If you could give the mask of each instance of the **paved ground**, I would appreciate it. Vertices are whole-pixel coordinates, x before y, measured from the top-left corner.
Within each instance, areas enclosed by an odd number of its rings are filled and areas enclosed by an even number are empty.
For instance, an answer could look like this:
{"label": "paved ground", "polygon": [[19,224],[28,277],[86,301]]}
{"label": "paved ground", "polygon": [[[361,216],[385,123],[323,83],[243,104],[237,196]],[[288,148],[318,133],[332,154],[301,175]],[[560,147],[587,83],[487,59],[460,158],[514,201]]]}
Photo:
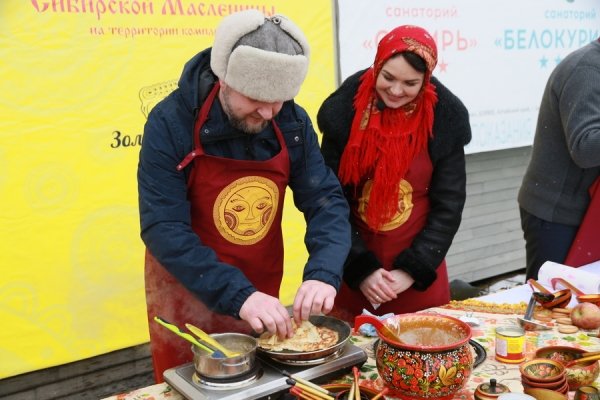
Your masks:
{"label": "paved ground", "polygon": [[479,282],[474,283],[475,286],[481,287],[486,292],[481,294],[483,295],[493,293],[498,291],[511,288],[515,286],[521,285],[525,283],[525,271],[518,271],[515,273],[507,274],[502,276],[491,278],[487,280]]}

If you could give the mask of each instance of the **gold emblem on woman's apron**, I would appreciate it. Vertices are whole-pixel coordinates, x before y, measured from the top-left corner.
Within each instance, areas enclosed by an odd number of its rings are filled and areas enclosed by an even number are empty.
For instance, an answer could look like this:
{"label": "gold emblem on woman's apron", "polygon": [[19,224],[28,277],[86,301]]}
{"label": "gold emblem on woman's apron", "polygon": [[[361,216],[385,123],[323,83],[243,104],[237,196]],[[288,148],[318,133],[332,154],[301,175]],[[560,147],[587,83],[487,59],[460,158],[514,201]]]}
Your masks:
{"label": "gold emblem on woman's apron", "polygon": [[[382,231],[388,231],[396,228],[403,224],[407,221],[411,214],[413,206],[412,199],[413,188],[408,181],[402,179],[399,185],[399,191],[397,211],[389,222],[387,222],[379,229]],[[366,223],[366,209],[368,205],[372,184],[372,180],[368,180],[365,184],[362,191],[362,195],[358,200],[358,213],[362,221]]]}
{"label": "gold emblem on woman's apron", "polygon": [[218,230],[225,239],[232,243],[243,245],[250,245],[258,242],[267,234],[277,213],[279,194],[278,188],[272,181],[259,176],[249,176],[237,180],[225,187],[217,196],[213,210],[214,223]]}

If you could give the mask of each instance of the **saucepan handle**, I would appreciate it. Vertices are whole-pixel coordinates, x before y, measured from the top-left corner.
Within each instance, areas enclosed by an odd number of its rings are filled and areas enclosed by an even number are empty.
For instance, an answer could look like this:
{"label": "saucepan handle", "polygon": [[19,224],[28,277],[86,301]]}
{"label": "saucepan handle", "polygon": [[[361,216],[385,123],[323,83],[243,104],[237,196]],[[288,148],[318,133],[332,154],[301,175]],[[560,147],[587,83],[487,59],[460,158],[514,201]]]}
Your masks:
{"label": "saucepan handle", "polygon": [[250,360],[247,358],[243,358],[242,361],[232,363],[225,361],[222,362],[222,365],[226,367],[235,367],[244,366],[245,364],[249,364]]}

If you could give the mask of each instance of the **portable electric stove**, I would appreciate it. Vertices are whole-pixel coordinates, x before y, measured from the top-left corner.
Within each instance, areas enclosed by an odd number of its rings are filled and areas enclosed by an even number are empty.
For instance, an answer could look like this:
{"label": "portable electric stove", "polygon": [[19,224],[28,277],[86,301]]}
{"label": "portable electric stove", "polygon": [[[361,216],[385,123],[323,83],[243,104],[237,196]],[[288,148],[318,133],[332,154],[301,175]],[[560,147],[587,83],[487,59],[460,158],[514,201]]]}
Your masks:
{"label": "portable electric stove", "polygon": [[264,361],[261,357],[256,358],[257,368],[247,375],[237,378],[234,382],[214,381],[206,381],[196,375],[193,363],[189,363],[184,365],[166,370],[163,375],[166,382],[188,400],[249,400],[262,399],[273,400],[281,398],[291,387],[285,380],[289,378],[282,374],[282,370],[300,378],[320,383],[351,371],[352,366],[361,366],[367,359],[367,355],[364,350],[348,342],[334,359],[327,359],[324,363],[316,365],[283,365],[269,359]]}

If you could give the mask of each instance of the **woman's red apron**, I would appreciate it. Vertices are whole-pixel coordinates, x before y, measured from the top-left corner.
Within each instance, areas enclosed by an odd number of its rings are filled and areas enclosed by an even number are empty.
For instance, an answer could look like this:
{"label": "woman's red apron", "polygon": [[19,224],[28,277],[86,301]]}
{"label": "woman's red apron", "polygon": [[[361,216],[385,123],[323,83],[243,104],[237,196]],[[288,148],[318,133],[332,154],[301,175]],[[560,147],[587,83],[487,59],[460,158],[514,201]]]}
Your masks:
{"label": "woman's red apron", "polygon": [[[422,229],[425,225],[430,208],[428,192],[433,168],[427,150],[416,157],[405,177],[400,184],[400,197],[398,214],[382,230],[376,231],[371,230],[362,219],[364,201],[359,200],[352,205],[353,217],[360,234],[367,246],[375,255],[386,270],[391,270],[393,261],[399,253],[410,246],[414,238]],[[398,295],[396,299],[382,304],[375,310],[360,290],[352,290],[344,282],[335,300],[334,310],[330,313],[349,322],[354,323],[354,317],[362,313],[363,309],[378,315],[389,313],[399,314],[413,312],[427,308],[448,303],[450,299],[450,293],[446,265],[444,260],[437,269],[437,280],[425,291],[420,291],[410,288]],[[368,202],[368,188],[363,184],[356,193],[366,193],[361,196]]]}
{"label": "woman's red apron", "polygon": [[[282,133],[273,121],[272,125],[282,150],[277,155],[267,161],[236,160],[208,155],[204,153],[199,134],[220,87],[217,83],[203,105],[194,128],[194,149],[177,168],[183,169],[188,163],[193,162],[188,182],[188,198],[190,202],[192,227],[203,244],[213,249],[221,261],[239,268],[259,291],[278,297],[283,270],[283,241],[281,229],[282,207],[289,176],[289,159]],[[150,253],[146,251],[145,277],[147,306],[151,347],[156,382],[162,382],[164,370],[189,362],[193,359],[189,343],[153,321],[154,316],[159,316],[183,328],[186,323],[191,323],[210,333],[225,332],[252,332],[248,323],[229,316],[213,313],[166,270]]]}

